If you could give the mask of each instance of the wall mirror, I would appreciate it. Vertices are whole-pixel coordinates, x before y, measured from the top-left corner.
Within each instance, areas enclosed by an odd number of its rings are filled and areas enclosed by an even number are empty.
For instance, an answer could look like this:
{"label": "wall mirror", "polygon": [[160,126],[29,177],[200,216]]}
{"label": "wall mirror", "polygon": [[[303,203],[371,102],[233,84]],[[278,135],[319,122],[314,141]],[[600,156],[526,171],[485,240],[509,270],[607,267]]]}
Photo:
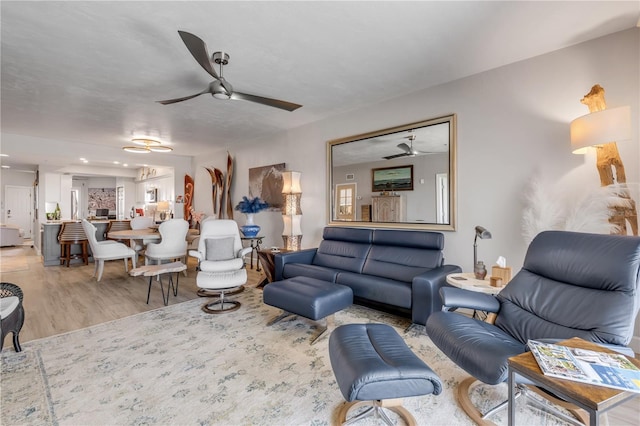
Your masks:
{"label": "wall mirror", "polygon": [[328,170],[327,199],[329,224],[367,227],[406,228],[437,230],[456,230],[456,114],[416,122],[327,142]]}

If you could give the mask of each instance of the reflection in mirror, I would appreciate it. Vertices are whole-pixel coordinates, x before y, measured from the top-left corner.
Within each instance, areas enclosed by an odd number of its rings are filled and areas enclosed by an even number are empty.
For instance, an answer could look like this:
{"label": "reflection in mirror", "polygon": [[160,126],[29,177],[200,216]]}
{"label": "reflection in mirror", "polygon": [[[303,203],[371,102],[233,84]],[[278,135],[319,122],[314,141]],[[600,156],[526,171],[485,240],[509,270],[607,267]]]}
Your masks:
{"label": "reflection in mirror", "polygon": [[455,186],[456,130],[456,115],[446,116],[327,142],[328,168],[328,198],[330,224],[344,224],[349,221],[349,226],[365,226],[443,230],[455,230],[456,202]]}

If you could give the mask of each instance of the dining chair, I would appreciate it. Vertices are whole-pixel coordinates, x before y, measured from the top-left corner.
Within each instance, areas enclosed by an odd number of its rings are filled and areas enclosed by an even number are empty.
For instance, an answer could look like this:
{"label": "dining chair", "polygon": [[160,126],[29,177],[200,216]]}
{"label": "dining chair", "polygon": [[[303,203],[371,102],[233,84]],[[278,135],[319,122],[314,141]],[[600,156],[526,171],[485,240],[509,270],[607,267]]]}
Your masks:
{"label": "dining chair", "polygon": [[171,219],[164,222],[160,225],[158,230],[161,236],[161,241],[158,243],[148,243],[145,250],[145,264],[159,264],[164,261],[169,262],[179,259],[186,264],[187,247],[188,245],[186,238],[189,226],[188,222],[182,219]]}
{"label": "dining chair", "polygon": [[90,246],[93,256],[95,265],[94,272],[94,277],[97,272],[97,281],[101,280],[104,268],[104,261],[109,260],[124,259],[125,271],[128,271],[128,259],[131,258],[133,268],[136,268],[136,251],[122,243],[111,240],[98,241],[96,235],[97,230],[95,226],[86,220],[82,219],[82,224]]}

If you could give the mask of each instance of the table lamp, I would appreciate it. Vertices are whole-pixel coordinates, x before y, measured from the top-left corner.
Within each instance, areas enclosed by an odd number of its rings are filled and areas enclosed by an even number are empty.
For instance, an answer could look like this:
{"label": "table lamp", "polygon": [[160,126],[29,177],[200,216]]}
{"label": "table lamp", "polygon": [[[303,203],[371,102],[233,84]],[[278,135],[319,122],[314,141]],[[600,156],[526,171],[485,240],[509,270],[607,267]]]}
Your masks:
{"label": "table lamp", "polygon": [[491,233],[485,228],[481,226],[475,226],[475,235],[473,247],[474,247],[474,273],[476,278],[481,279],[485,278],[487,272],[483,262],[478,262],[477,257],[477,239],[491,239],[492,237]]}

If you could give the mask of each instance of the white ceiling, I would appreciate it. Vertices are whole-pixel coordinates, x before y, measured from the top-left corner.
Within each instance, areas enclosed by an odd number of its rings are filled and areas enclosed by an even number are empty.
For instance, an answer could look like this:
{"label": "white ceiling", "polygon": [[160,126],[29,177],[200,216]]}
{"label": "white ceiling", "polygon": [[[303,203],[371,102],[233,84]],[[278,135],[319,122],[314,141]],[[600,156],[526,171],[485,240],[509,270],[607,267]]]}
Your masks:
{"label": "white ceiling", "polygon": [[[118,2],[72,1],[65,2],[1,1],[1,82],[2,142],[3,164],[16,165],[47,163],[51,165],[76,164],[82,156],[99,165],[116,160],[140,163],[139,156],[113,150],[117,158],[107,158],[96,145],[123,147],[133,135],[146,134],[160,137],[179,155],[191,155],[240,144],[389,99],[635,26],[640,15],[640,1],[562,2],[214,2],[170,1]],[[224,75],[238,91],[300,103],[303,108],[289,112],[245,101],[220,101],[208,95],[165,107],[153,101],[190,95],[204,90],[212,79],[192,58],[176,30],[192,32],[207,42],[210,51],[225,50],[231,58]],[[7,143],[7,133],[77,143],[74,153],[64,152],[42,158],[32,149],[28,153],[17,143]]]}

